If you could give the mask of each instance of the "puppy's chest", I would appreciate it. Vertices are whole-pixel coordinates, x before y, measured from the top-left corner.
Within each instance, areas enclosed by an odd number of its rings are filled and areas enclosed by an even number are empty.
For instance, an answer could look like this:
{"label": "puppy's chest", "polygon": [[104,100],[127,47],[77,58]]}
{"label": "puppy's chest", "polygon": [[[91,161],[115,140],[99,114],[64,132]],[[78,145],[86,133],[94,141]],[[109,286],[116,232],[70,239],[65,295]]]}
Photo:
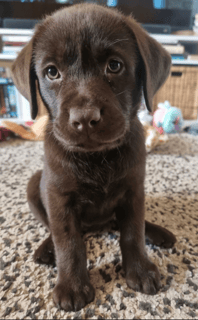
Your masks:
{"label": "puppy's chest", "polygon": [[78,203],[80,204],[81,212],[81,222],[82,226],[88,227],[93,225],[95,226],[104,224],[110,220],[113,216],[114,210],[118,203],[123,197],[125,192],[125,188],[119,183],[115,183],[108,186],[100,187],[101,188],[91,185],[82,185],[79,191]]}

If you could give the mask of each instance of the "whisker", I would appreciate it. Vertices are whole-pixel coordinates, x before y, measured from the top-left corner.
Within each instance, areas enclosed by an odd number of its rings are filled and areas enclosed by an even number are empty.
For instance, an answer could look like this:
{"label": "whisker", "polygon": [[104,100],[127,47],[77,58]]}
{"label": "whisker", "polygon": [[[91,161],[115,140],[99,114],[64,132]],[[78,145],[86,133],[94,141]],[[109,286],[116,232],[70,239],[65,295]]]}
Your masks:
{"label": "whisker", "polygon": [[117,96],[126,92],[128,91],[126,90],[123,91],[115,95]]}
{"label": "whisker", "polygon": [[113,45],[119,42],[123,41],[127,41],[130,39],[117,39],[113,42],[111,43],[106,47],[108,48]]}
{"label": "whisker", "polygon": [[119,154],[121,158],[121,153],[118,145],[117,149],[119,153]]}

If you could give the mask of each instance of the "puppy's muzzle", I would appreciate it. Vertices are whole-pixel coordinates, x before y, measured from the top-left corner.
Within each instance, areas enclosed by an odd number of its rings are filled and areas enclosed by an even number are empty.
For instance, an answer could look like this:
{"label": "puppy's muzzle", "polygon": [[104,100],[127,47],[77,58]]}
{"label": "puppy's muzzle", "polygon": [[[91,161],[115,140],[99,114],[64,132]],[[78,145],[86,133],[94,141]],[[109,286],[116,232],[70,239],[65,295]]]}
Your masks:
{"label": "puppy's muzzle", "polygon": [[101,112],[99,108],[86,108],[81,109],[77,108],[72,108],[70,109],[69,120],[69,124],[72,129],[79,133],[86,133],[90,136],[92,132],[97,129],[97,127],[102,120],[101,116]]}

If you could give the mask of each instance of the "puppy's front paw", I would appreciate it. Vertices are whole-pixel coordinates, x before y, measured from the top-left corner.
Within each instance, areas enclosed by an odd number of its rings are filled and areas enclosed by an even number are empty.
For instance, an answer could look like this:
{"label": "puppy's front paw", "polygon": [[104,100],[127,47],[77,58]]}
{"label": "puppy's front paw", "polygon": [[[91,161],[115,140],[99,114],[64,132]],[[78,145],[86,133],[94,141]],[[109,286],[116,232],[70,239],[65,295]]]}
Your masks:
{"label": "puppy's front paw", "polygon": [[56,306],[61,308],[65,310],[66,311],[77,311],[81,309],[86,305],[94,300],[94,295],[95,297],[93,286],[88,282],[80,285],[74,281],[75,282],[71,285],[68,283],[57,283],[57,284],[54,289],[53,294],[53,299]]}
{"label": "puppy's front paw", "polygon": [[139,291],[146,294],[153,295],[157,293],[161,287],[160,278],[160,274],[157,267],[151,262],[146,258],[142,259],[140,259],[134,263],[134,265],[127,271],[126,276],[126,281],[128,286],[132,289],[136,291]]}

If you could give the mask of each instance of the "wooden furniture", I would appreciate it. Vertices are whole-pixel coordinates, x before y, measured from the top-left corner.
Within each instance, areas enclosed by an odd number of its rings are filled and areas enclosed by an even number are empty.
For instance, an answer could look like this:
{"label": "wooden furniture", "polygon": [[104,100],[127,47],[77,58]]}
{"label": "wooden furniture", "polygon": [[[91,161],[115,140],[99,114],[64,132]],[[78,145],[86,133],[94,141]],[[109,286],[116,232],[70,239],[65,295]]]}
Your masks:
{"label": "wooden furniture", "polygon": [[155,112],[157,108],[158,103],[168,100],[172,106],[175,106],[181,109],[182,113],[184,119],[189,120],[196,120],[198,117],[198,66],[173,65],[169,76],[166,82],[163,86],[157,93],[154,98],[153,104]]}

